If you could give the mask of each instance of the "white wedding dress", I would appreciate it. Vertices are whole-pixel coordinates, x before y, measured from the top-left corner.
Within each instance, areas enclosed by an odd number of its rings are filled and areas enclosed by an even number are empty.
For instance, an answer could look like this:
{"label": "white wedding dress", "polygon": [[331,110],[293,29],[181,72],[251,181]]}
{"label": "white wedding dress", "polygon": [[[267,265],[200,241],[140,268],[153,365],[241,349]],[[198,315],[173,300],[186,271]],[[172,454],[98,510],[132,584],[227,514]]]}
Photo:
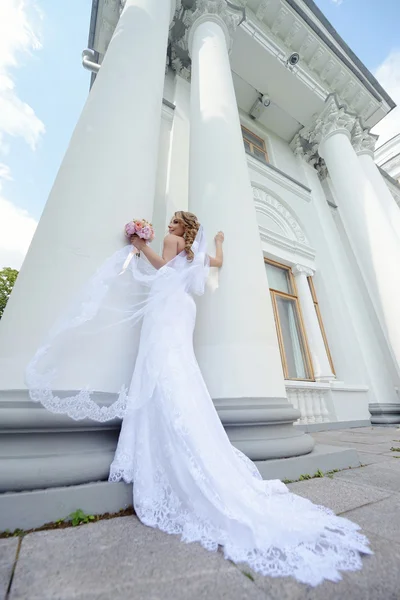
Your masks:
{"label": "white wedding dress", "polygon": [[[140,279],[151,278],[151,291],[144,311],[140,346],[128,394],[124,386],[113,406],[99,408],[86,389],[65,400],[53,395],[47,373],[41,375],[38,368],[39,357],[49,353],[50,343],[41,349],[26,371],[32,399],[41,401],[50,411],[67,413],[74,418],[92,417],[102,421],[121,415],[123,419],[117,450],[110,471],[110,481],[133,483],[133,498],[135,511],[141,522],[170,534],[178,534],[184,542],[198,542],[208,550],[215,551],[222,546],[225,557],[237,563],[246,563],[254,570],[268,576],[294,576],[298,581],[315,586],[325,579],[336,581],[341,580],[340,571],[355,571],[362,567],[361,554],[371,554],[368,543],[355,524],[337,516],[330,510],[289,492],[288,488],[280,481],[263,481],[255,465],[230,443],[214,407],[198,366],[193,348],[193,333],[197,309],[192,294],[202,293],[207,272],[204,234],[200,231],[194,245],[196,259],[189,265],[184,252],[151,277],[149,269]],[[133,260],[132,271],[138,270]],[[103,269],[100,279],[105,282]],[[118,258],[118,264],[126,255]]]}

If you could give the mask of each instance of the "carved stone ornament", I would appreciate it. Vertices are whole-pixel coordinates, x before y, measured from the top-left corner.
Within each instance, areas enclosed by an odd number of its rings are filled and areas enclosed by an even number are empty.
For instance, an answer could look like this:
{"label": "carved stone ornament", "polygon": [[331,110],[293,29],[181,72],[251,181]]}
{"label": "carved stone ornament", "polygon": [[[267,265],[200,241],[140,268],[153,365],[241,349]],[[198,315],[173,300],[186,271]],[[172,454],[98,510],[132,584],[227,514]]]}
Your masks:
{"label": "carved stone ornament", "polygon": [[276,198],[262,189],[252,186],[254,200],[260,202],[261,206],[263,205],[271,207],[278,215],[280,215],[287,228],[292,231],[295,238],[300,244],[308,245],[309,243],[299,223],[288,209]]}
{"label": "carved stone ornament", "polygon": [[314,273],[313,269],[304,266],[299,264],[296,264],[296,265],[292,267],[292,272],[294,276],[298,276],[302,274],[303,274],[307,277],[313,276],[315,274]]}
{"label": "carved stone ornament", "polygon": [[[361,127],[359,120],[353,114],[349,113],[344,105],[340,105],[336,96],[332,94],[327,97],[324,109],[320,114],[315,115],[310,125],[301,129],[294,137],[290,146],[296,156],[299,156],[307,162],[315,167],[321,179],[327,176],[327,169],[325,164],[319,155],[318,150],[320,143],[328,137],[338,131],[346,131],[350,135],[354,135],[356,124],[362,131],[362,144],[370,143],[365,141],[370,136],[369,131],[363,131]],[[354,138],[354,141],[360,137],[359,130]]]}
{"label": "carved stone ornament", "polygon": [[232,46],[234,34],[241,17],[237,14],[234,14],[230,11],[226,0],[197,0],[196,9],[191,17],[191,26],[188,39],[189,53],[191,52],[191,48],[193,36],[195,29],[201,22],[212,21],[214,20],[218,22],[222,25],[225,35],[227,43],[228,51],[230,51]]}
{"label": "carved stone ornament", "polygon": [[369,129],[364,129],[361,124],[359,119],[357,119],[354,126],[352,133],[352,144],[357,154],[369,154],[373,159],[376,142],[379,136],[371,133]]}
{"label": "carved stone ornament", "polygon": [[312,143],[316,143],[320,144],[326,138],[339,130],[343,130],[350,133],[355,123],[355,116],[348,113],[345,106],[339,104],[335,95],[329,95],[326,101],[325,107],[319,116],[316,117],[314,129],[311,133],[309,140]]}

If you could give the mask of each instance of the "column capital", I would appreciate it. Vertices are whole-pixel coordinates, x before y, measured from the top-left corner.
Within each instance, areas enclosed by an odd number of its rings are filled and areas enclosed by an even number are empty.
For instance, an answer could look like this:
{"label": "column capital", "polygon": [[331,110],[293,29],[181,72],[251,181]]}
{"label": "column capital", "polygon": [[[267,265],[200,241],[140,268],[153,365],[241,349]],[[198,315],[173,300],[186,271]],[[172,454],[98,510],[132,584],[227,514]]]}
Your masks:
{"label": "column capital", "polygon": [[319,150],[320,144],[333,135],[339,132],[344,134],[350,139],[353,128],[356,120],[356,116],[348,112],[344,105],[340,105],[335,94],[330,94],[325,101],[325,105],[322,111],[314,116],[310,125],[303,127],[295,136],[290,145],[295,155],[300,156],[312,165],[316,165],[319,161]]}
{"label": "column capital", "polygon": [[369,129],[364,129],[361,124],[359,119],[357,119],[353,128],[352,133],[351,139],[354,149],[358,155],[366,154],[374,158],[374,154],[375,146],[379,136],[371,133]]}
{"label": "column capital", "polygon": [[352,130],[356,119],[356,117],[347,111],[345,106],[339,104],[336,95],[329,95],[325,102],[325,106],[321,113],[315,117],[314,123],[314,127],[310,135],[310,141],[319,145],[331,136],[339,132],[344,133],[350,139]]}
{"label": "column capital", "polygon": [[233,35],[234,34],[240,19],[239,15],[234,14],[230,11],[226,0],[197,0],[196,9],[190,18],[190,28],[188,34],[188,45],[189,53],[191,56],[192,45],[194,33],[198,26],[205,22],[214,22],[220,25],[225,35],[228,52],[232,49]]}
{"label": "column capital", "polygon": [[300,264],[296,264],[291,269],[294,276],[297,277],[301,275],[303,275],[306,277],[313,276],[315,272],[314,270],[308,267],[304,266]]}

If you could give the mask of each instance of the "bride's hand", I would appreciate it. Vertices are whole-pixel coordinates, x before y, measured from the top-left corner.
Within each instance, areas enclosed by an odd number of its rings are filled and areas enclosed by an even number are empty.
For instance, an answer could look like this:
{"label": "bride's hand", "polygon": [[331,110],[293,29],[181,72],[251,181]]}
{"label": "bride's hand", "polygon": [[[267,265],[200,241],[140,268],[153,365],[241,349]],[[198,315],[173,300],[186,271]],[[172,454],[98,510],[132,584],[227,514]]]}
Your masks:
{"label": "bride's hand", "polygon": [[133,246],[139,250],[139,251],[142,250],[146,243],[145,240],[144,240],[136,235],[133,235],[131,238],[131,242]]}
{"label": "bride's hand", "polygon": [[216,234],[215,238],[215,242],[218,243],[223,243],[224,241],[224,233],[221,231],[220,231]]}

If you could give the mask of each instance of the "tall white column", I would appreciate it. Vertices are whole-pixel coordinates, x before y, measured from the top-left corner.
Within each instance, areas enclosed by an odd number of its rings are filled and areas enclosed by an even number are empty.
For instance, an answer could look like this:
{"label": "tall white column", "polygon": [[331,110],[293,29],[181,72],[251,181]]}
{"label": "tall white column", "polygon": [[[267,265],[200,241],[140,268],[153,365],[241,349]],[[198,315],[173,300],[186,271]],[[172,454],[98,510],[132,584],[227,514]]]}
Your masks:
{"label": "tall white column", "polygon": [[[152,218],[166,53],[169,26],[176,0],[127,0],[97,77],[72,136],[33,240],[0,327],[0,358],[8,357],[6,372],[0,378],[2,387],[14,389],[23,387],[23,373],[26,364],[54,321],[65,308],[75,291],[96,269],[102,261],[125,243],[122,234],[124,223],[133,218]],[[119,344],[120,356],[115,356],[115,363],[124,359],[124,345]]]}
{"label": "tall white column", "polygon": [[352,132],[352,144],[357,154],[358,158],[366,176],[371,183],[380,202],[382,209],[395,233],[400,241],[400,209],[392,195],[381,174],[374,160],[374,149],[378,136],[372,135],[368,130],[364,130],[357,119]]}
{"label": "tall white column", "polygon": [[[91,482],[106,479],[119,431],[108,423],[102,428],[98,423],[74,422],[66,417],[52,414],[29,401],[23,381],[25,366],[56,318],[62,313],[77,290],[106,258],[125,243],[122,235],[124,223],[135,217],[152,219],[168,33],[176,0],[127,0],[97,77],[73,134],[16,285],[0,326],[0,491],[41,488]],[[120,364],[132,369],[127,351],[133,340],[112,339],[105,333],[104,344],[113,348],[113,360],[101,365],[94,348],[85,368],[93,370],[93,382],[99,391],[113,392],[114,371]],[[64,386],[76,388],[78,375],[74,372]]]}
{"label": "tall white column", "polygon": [[400,244],[371,182],[366,176],[350,140],[350,133],[354,124],[354,118],[344,112],[343,108],[338,107],[335,99],[331,97],[325,109],[317,121],[314,137],[319,143],[319,153],[324,158],[336,192],[340,211],[347,234],[376,313],[387,341],[398,373],[400,373],[400,312],[398,299],[400,294],[400,270],[398,266],[400,257]]}
{"label": "tall white column", "polygon": [[296,265],[291,269],[294,275],[307,337],[313,366],[314,374],[317,381],[330,381],[336,379],[332,371],[321,330],[307,278],[315,273],[310,269],[301,265]]}
{"label": "tall white column", "polygon": [[[228,54],[236,22],[224,3],[208,0],[195,12],[189,36],[189,48],[192,60],[190,138],[189,209],[197,214],[209,237],[210,251],[213,252],[213,235],[220,229],[225,232],[224,263],[218,282],[200,303],[195,342],[197,356],[208,387],[225,424],[239,425],[235,420],[239,414],[242,420],[257,421],[258,427],[272,420],[290,423],[290,428],[283,433],[284,441],[270,426],[268,435],[277,439],[263,439],[265,432],[258,431],[257,452],[252,453],[250,442],[246,448],[235,436],[240,428],[228,430],[232,440],[253,458],[267,458],[300,454],[311,450],[313,442],[303,436],[295,441],[292,424],[300,415],[287,401],[277,338],[244,149]],[[275,410],[275,416],[269,416],[268,407]]]}

